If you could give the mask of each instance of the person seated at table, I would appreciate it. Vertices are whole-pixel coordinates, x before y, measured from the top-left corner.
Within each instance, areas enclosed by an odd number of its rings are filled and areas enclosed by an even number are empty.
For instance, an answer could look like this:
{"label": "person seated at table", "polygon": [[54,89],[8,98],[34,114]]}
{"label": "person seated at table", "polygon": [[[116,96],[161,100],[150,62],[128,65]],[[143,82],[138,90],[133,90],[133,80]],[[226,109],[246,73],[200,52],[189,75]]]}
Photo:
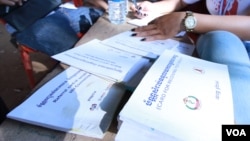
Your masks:
{"label": "person seated at table", "polygon": [[79,39],[79,33],[85,33],[97,20],[104,12],[107,7],[104,5],[103,0],[90,0],[92,4],[95,4],[95,6],[88,5],[88,6],[75,7],[72,2],[68,2],[64,3],[60,0],[0,0],[0,18],[4,19],[7,31],[12,35],[12,39],[16,42],[20,43],[51,56],[53,55],[72,48]]}
{"label": "person seated at table", "polygon": [[199,1],[200,0],[169,0],[164,3],[166,5],[160,5],[157,7],[163,7],[168,9],[169,13],[154,20],[146,26],[131,29],[134,31],[133,36],[145,37],[141,41],[148,41],[166,39],[174,37],[179,32],[184,30],[188,33],[200,35],[195,43],[198,56],[202,59],[213,62],[227,65],[228,67],[232,89],[234,108],[235,124],[250,124],[250,89],[249,85],[250,81],[250,58],[249,60],[250,52],[250,34],[249,30],[250,26],[250,0],[241,0],[243,1],[233,0],[228,1],[222,0],[206,0],[206,7],[210,14],[202,14],[198,12],[191,12],[192,10],[188,12],[175,12],[178,10]]}

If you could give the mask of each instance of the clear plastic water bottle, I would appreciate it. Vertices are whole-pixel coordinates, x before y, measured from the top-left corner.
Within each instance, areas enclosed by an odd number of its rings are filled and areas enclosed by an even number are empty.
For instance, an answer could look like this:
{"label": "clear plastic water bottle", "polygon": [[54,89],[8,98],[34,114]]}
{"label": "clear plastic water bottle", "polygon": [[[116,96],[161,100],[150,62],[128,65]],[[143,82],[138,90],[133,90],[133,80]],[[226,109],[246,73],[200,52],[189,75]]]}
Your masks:
{"label": "clear plastic water bottle", "polygon": [[125,22],[126,20],[126,15],[127,15],[126,13],[127,9],[126,0],[108,0],[108,7],[109,19],[111,23],[117,24],[121,24]]}
{"label": "clear plastic water bottle", "polygon": [[125,0],[126,8],[126,16],[128,14],[129,10],[129,0]]}

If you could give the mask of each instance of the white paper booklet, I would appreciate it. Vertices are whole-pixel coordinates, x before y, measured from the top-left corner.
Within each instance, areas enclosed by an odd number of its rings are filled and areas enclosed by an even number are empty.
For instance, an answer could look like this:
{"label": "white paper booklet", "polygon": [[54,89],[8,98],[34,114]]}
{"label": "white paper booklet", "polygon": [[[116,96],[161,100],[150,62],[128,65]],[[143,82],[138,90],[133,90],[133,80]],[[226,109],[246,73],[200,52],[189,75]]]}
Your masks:
{"label": "white paper booklet", "polygon": [[148,41],[141,41],[142,37],[134,37],[130,36],[135,32],[129,31],[125,31],[102,41],[102,43],[113,47],[122,50],[136,54],[153,59],[155,59],[165,50],[175,50],[175,51],[183,53],[183,54],[192,55],[193,51],[194,51],[194,47],[193,45],[181,42],[171,39],[164,40]]}
{"label": "white paper booklet", "polygon": [[133,93],[131,97],[120,112],[120,119],[124,122],[132,122],[138,125],[143,125],[142,128],[146,127],[151,128],[159,132],[162,132],[179,140],[188,141],[221,141],[221,124],[233,124],[234,122],[232,94],[228,70],[226,65],[218,64],[185,55],[175,52],[166,50],[155,62],[143,78],[138,86]]}
{"label": "white paper booklet", "polygon": [[95,40],[89,41],[89,42],[79,46],[63,52],[52,56],[53,58],[58,60],[64,63],[78,68],[91,73],[95,75],[109,79],[116,82],[123,82],[125,83],[131,80],[138,71],[146,65],[149,61],[149,60],[141,56],[123,51],[122,51],[100,43],[100,40],[94,39]]}
{"label": "white paper booklet", "polygon": [[106,80],[76,68],[70,67],[49,81],[34,93],[26,100],[14,109],[7,114],[7,117],[16,120],[44,127],[67,132],[98,138],[102,138],[109,127],[121,100],[126,90],[122,87],[114,85],[114,82]]}

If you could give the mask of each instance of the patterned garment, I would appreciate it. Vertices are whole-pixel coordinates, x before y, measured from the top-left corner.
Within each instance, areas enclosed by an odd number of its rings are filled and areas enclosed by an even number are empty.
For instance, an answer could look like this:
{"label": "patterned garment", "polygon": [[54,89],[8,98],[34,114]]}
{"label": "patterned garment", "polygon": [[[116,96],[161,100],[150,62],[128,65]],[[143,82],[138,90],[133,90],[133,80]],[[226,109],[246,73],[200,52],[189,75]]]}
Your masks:
{"label": "patterned garment", "polygon": [[[206,0],[206,2],[207,8],[210,13],[210,14],[217,15],[243,15],[250,14],[250,0]],[[192,4],[201,0],[183,0],[184,2],[188,4]]]}
{"label": "patterned garment", "polygon": [[250,1],[248,0],[207,0],[207,6],[210,13],[216,15],[245,15],[249,13],[250,11]]}

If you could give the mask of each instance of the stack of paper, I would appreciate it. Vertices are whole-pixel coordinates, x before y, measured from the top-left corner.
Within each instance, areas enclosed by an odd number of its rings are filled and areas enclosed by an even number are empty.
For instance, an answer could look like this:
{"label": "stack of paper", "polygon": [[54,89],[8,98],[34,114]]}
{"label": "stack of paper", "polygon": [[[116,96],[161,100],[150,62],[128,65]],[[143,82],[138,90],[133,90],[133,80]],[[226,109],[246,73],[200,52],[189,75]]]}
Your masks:
{"label": "stack of paper", "polygon": [[128,83],[146,66],[147,66],[150,60],[141,56],[131,53],[119,50],[103,44],[99,40],[95,39],[89,42],[61,53],[57,54],[51,57],[62,62],[93,74],[119,83],[124,83],[125,85],[129,85]]}
{"label": "stack of paper", "polygon": [[[144,43],[136,41],[129,36],[123,39],[130,38],[129,42],[125,44],[120,44],[125,41],[120,40],[124,35],[128,35],[129,32],[125,32],[115,37],[112,37],[105,42],[95,39],[84,44],[53,56],[52,57],[70,66],[70,67],[48,82],[34,93],[26,100],[7,115],[7,117],[13,119],[32,124],[49,128],[83,135],[98,138],[102,138],[106,131],[107,131],[125,91],[128,88],[133,91],[140,82],[151,66],[155,62],[143,55],[147,54],[153,54],[155,60],[165,49],[175,48],[179,52],[178,47],[182,48],[179,42],[172,40],[148,42]],[[184,45],[189,53],[193,51],[193,47]],[[137,53],[138,50],[142,50],[143,54]],[[129,47],[135,47],[135,49],[130,51]],[[152,78],[158,77],[157,75],[146,81],[150,82]],[[148,90],[146,88],[144,94],[147,94]],[[118,38],[118,42],[114,42]],[[117,86],[117,84],[125,84],[121,85]]]}
{"label": "stack of paper", "polygon": [[130,36],[135,32],[130,31],[126,31],[118,34],[114,36],[104,40],[101,42],[105,44],[121,50],[126,51],[131,53],[136,54],[153,59],[157,59],[157,57],[159,57],[164,50],[174,50],[174,51],[189,55],[193,55],[192,54],[194,50],[194,46],[186,43],[171,39],[162,40],[148,41],[142,41],[140,40],[144,37],[134,37]]}
{"label": "stack of paper", "polygon": [[155,62],[146,74],[128,101],[119,114],[119,119],[121,123],[120,128],[116,137],[117,141],[125,141],[151,140],[164,141],[168,139],[176,141],[221,141],[221,124],[233,124],[234,121],[232,95],[229,77],[228,70],[226,65],[218,64],[195,58],[175,52],[166,50]]}
{"label": "stack of paper", "polygon": [[120,86],[115,85],[114,82],[106,80],[79,69],[72,67],[70,67],[64,71],[48,82],[34,93],[30,97],[17,107],[8,113],[7,117],[13,119],[31,124],[62,131],[74,133],[91,137],[99,138],[103,138],[104,134],[108,129],[110,125],[121,100],[125,92],[125,88]]}

